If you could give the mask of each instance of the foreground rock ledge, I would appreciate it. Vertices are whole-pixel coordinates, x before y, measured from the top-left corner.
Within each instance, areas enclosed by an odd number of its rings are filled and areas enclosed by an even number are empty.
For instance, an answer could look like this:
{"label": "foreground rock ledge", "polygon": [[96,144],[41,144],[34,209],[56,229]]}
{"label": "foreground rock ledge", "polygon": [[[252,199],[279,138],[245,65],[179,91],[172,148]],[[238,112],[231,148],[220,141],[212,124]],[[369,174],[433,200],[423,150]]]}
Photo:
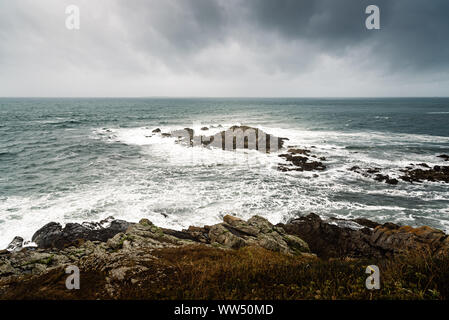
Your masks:
{"label": "foreground rock ledge", "polygon": [[[29,286],[45,293],[45,298],[58,299],[60,294],[68,294],[64,284],[66,278],[65,267],[76,264],[84,275],[84,283],[89,282],[89,295],[83,298],[120,298],[139,297],[150,289],[151,297],[165,296],[159,284],[177,282],[177,266],[191,266],[185,259],[195,255],[195,270],[212,271],[205,266],[212,264],[230,263],[220,253],[235,252],[252,262],[268,259],[266,267],[273,271],[283,267],[283,263],[295,261],[307,267],[313,261],[328,261],[327,258],[358,258],[381,259],[404,254],[410,252],[444,257],[449,254],[449,238],[444,232],[428,227],[414,228],[387,223],[382,225],[365,219],[348,220],[336,219],[323,220],[318,215],[310,214],[283,224],[274,225],[260,216],[255,216],[246,221],[228,215],[223,218],[223,222],[212,226],[192,227],[181,231],[159,228],[146,219],[133,223],[109,218],[98,223],[68,224],[64,227],[55,223],[50,223],[37,231],[33,238],[38,247],[22,247],[21,238],[16,237],[8,250],[0,250],[0,298],[14,298],[35,297]],[[241,265],[239,270],[253,270],[254,266]],[[191,282],[202,274],[191,274]]]}
{"label": "foreground rock ledge", "polygon": [[212,226],[196,227],[192,226],[185,230],[179,231],[157,227],[147,219],[143,219],[138,223],[131,223],[110,217],[97,223],[69,223],[63,228],[60,224],[52,222],[39,229],[32,238],[38,247],[23,247],[23,239],[19,237],[14,238],[7,250],[0,251],[0,277],[24,274],[36,274],[58,265],[72,263],[91,255],[110,259],[115,255],[132,256],[135,249],[146,248],[149,252],[153,249],[198,245],[224,249],[237,249],[249,246],[260,247],[264,249],[289,255],[311,256],[316,255],[321,258],[335,258],[350,257],[377,258],[388,257],[410,251],[420,251],[436,255],[444,255],[449,253],[449,237],[442,231],[425,226],[416,228],[389,223],[381,224],[365,219],[346,220],[332,218],[325,220],[312,213],[306,216],[294,219],[285,224],[272,225],[267,219],[255,215],[247,221],[228,215],[223,218],[223,222]]}
{"label": "foreground rock ledge", "polygon": [[17,276],[27,274],[38,274],[57,266],[73,264],[87,266],[96,266],[100,264],[111,269],[113,273],[119,272],[121,262],[130,259],[137,262],[142,259],[154,259],[151,254],[151,250],[196,245],[225,249],[236,249],[249,246],[254,246],[289,255],[313,256],[306,242],[297,236],[286,233],[283,228],[272,225],[268,220],[258,216],[254,216],[247,221],[231,216],[225,216],[223,222],[212,226],[196,227],[191,227],[187,230],[180,231],[158,228],[147,219],[143,219],[138,223],[130,223],[120,220],[115,220],[111,217],[98,223],[68,224],[63,228],[58,223],[49,223],[36,232],[32,240],[37,244],[37,248],[27,247],[23,248],[17,242],[19,238],[14,238],[14,246],[10,245],[8,250],[0,251],[0,277]]}

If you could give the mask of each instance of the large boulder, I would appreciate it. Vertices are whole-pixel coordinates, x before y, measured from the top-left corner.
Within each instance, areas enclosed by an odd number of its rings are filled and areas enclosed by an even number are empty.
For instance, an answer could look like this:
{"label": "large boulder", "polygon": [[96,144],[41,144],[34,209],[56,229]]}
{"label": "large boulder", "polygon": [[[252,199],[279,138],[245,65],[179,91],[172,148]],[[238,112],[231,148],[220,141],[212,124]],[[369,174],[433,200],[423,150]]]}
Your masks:
{"label": "large boulder", "polygon": [[106,241],[116,235],[117,233],[124,232],[131,224],[123,220],[117,220],[112,217],[110,217],[97,223],[91,222],[81,224],[75,223],[68,223],[64,228],[58,223],[53,222],[49,223],[37,231],[32,237],[32,241],[36,243],[39,248],[63,248],[73,244],[80,240],[87,241]]}
{"label": "large boulder", "polygon": [[179,246],[192,243],[194,242],[164,233],[164,229],[155,226],[152,222],[147,219],[143,219],[138,222],[140,223],[130,225],[125,232],[118,233],[112,238],[107,241],[107,246],[115,250],[120,249],[131,251],[137,248],[143,248],[154,249]]}
{"label": "large boulder", "polygon": [[246,221],[236,217],[227,215],[223,218],[223,222],[212,226],[206,226],[202,229],[192,228],[183,231],[189,234],[200,241],[229,248],[235,249],[247,246],[259,246],[272,251],[290,254],[296,254],[309,253],[310,250],[306,242],[294,235],[289,235],[281,228],[274,226],[266,219],[259,216],[254,216]]}

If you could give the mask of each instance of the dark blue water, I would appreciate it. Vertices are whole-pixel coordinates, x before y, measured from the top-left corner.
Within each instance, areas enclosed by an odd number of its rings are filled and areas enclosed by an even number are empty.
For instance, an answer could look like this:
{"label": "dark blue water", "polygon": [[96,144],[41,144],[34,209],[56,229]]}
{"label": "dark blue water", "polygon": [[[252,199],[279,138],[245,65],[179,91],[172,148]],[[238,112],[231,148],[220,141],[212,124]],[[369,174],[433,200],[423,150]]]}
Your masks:
{"label": "dark blue water", "polygon": [[[368,179],[346,170],[353,165],[381,167],[390,176],[398,176],[398,170],[411,163],[445,164],[436,154],[449,153],[449,99],[11,99],[1,98],[0,104],[0,248],[16,235],[30,237],[37,228],[50,221],[58,222],[96,220],[112,215],[129,220],[136,220],[145,217],[160,225],[176,228],[218,222],[224,214],[234,214],[246,218],[254,214],[265,216],[276,223],[312,211],[323,215],[345,217],[366,217],[379,221],[389,221],[418,225],[426,224],[447,230],[449,226],[449,185],[438,183],[411,184],[403,182],[394,187]],[[157,126],[164,132],[189,126],[197,130],[204,126],[229,126],[235,124],[246,124],[260,127],[266,131],[290,139],[289,144],[305,147],[315,146],[315,153],[328,159],[327,170],[314,179],[312,173],[284,173],[276,170],[279,159],[276,154],[268,155],[251,152],[232,152],[180,146],[173,139],[150,135]]]}

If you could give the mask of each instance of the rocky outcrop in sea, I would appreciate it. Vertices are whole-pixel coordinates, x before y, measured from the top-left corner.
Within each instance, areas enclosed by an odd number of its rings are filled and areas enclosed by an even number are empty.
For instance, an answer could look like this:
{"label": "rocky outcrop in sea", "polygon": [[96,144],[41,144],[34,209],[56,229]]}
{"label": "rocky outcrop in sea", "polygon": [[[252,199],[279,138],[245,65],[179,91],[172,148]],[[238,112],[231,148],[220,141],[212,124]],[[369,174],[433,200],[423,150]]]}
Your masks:
{"label": "rocky outcrop in sea", "polygon": [[[282,137],[277,137],[258,128],[244,125],[235,125],[212,135],[205,135],[204,132],[208,131],[209,127],[201,127],[199,135],[191,128],[187,128],[175,130],[168,133],[163,133],[160,128],[155,128],[151,133],[165,137],[176,138],[178,143],[188,146],[201,146],[209,148],[216,148],[231,151],[240,149],[257,150],[264,153],[280,152],[279,157],[283,159],[278,165],[277,169],[282,172],[297,171],[313,171],[317,172],[326,170],[326,157],[315,154],[310,150],[314,147],[306,148],[301,146],[293,145],[285,146],[285,142],[290,138]],[[387,173],[382,173],[383,169],[378,167],[370,168],[361,168],[358,166],[353,166],[347,169],[378,182],[386,183],[392,185],[397,185],[400,181],[413,183],[432,182],[438,182],[449,183],[449,166],[444,166],[440,165],[430,166],[424,162],[419,164],[412,164],[394,173],[397,177],[393,177]],[[449,156],[445,154],[435,156],[448,162]]]}

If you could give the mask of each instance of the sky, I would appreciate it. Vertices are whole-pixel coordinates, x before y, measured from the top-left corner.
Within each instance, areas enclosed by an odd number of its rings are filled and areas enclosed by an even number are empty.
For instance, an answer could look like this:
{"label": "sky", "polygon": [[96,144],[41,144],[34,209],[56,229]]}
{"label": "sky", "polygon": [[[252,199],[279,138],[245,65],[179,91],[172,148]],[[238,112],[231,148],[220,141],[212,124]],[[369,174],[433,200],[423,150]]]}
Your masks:
{"label": "sky", "polygon": [[[179,97],[358,97],[449,96],[449,1],[445,0],[314,0],[30,0],[0,0],[0,97],[147,97],[156,96]],[[365,26],[365,8],[372,3],[380,8],[380,30],[368,30]],[[80,10],[80,30],[70,30],[65,27],[67,5],[77,5]]]}

